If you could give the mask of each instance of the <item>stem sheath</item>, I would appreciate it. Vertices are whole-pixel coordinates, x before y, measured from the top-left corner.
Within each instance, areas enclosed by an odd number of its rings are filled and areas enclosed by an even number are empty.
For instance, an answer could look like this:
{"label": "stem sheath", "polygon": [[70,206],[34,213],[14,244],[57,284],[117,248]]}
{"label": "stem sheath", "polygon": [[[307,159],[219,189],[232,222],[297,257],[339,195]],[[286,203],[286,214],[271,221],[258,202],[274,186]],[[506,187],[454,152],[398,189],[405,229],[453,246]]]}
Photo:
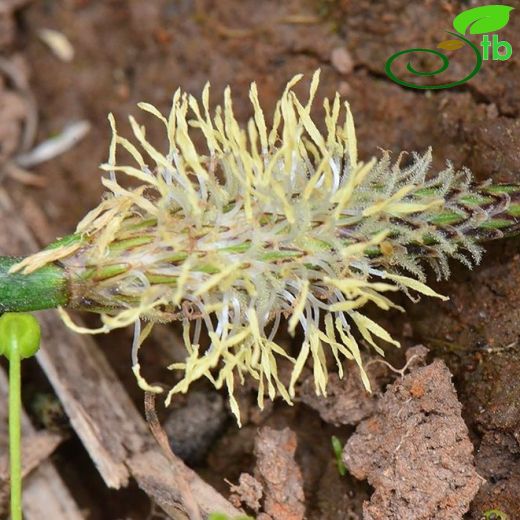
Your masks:
{"label": "stem sheath", "polygon": [[40,310],[67,304],[69,299],[67,282],[65,270],[57,265],[53,264],[45,266],[32,273],[26,275],[20,272],[14,273],[9,273],[10,268],[22,259],[15,257],[0,257],[0,315],[5,312],[20,312]]}

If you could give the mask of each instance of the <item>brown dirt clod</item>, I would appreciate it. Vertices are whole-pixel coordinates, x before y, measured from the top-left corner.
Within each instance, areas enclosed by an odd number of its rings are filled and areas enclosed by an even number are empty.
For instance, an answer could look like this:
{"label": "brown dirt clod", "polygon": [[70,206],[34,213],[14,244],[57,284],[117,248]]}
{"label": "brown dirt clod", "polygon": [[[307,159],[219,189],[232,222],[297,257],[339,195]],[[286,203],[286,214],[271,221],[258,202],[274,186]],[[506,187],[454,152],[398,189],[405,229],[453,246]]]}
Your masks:
{"label": "brown dirt clod", "polygon": [[305,511],[302,473],[294,458],[297,445],[296,434],[288,428],[278,431],[269,427],[265,427],[260,429],[255,441],[255,454],[257,459],[255,471],[255,477],[262,485],[265,493],[264,512],[274,520],[303,520]]}
{"label": "brown dirt clod", "polygon": [[238,485],[231,485],[230,490],[232,494],[230,495],[229,499],[237,508],[244,504],[256,512],[260,511],[261,503],[260,504],[263,494],[263,488],[261,483],[248,473],[242,473],[240,476]]}
{"label": "brown dirt clod", "polygon": [[377,414],[359,424],[355,433],[346,444],[343,457],[350,472],[358,479],[366,479],[376,489],[370,501],[363,504],[364,520],[387,520],[407,518],[428,520],[461,519],[479,488],[481,480],[473,465],[473,447],[469,439],[467,428],[461,416],[461,407],[451,380],[451,375],[444,362],[437,360],[428,366],[415,369],[408,375],[392,384],[378,403]]}
{"label": "brown dirt clod", "polygon": [[371,384],[374,393],[370,394],[365,389],[355,366],[349,366],[347,373],[344,378],[340,378],[338,374],[334,373],[330,374],[327,389],[327,396],[317,396],[315,391],[314,378],[310,375],[303,383],[300,390],[300,400],[318,412],[325,422],[336,425],[355,425],[373,413],[376,406],[376,392],[379,387],[378,378],[385,369],[382,364],[372,364],[367,367],[367,371]]}

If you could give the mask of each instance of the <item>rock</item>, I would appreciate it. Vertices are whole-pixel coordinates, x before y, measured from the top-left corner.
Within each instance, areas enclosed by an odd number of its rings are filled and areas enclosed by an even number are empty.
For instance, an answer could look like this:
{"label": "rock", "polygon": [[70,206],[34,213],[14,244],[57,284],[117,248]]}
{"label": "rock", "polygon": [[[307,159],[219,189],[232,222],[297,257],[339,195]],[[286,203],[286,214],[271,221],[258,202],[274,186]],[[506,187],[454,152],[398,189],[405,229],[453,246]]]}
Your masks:
{"label": "rock", "polygon": [[354,67],[354,62],[352,57],[348,50],[344,47],[338,47],[332,50],[330,59],[332,65],[336,70],[342,74],[346,75],[352,72]]}
{"label": "rock", "polygon": [[189,465],[196,465],[201,463],[211,445],[222,430],[228,417],[224,400],[217,392],[211,391],[202,392],[198,391],[193,391],[188,394],[186,405],[173,411],[165,422],[163,427],[169,439],[173,452]]}

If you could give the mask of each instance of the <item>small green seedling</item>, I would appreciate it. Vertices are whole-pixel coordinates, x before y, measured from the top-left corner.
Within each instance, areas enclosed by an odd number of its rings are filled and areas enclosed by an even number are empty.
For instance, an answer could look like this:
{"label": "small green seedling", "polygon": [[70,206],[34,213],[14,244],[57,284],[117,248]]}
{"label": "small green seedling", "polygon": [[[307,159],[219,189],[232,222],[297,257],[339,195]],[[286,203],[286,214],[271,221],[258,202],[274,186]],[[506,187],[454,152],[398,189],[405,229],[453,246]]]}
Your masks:
{"label": "small green seedling", "polygon": [[331,442],[334,454],[336,458],[338,471],[341,476],[346,476],[347,470],[345,464],[343,463],[342,456],[343,447],[340,440],[335,436],[331,436]]}
{"label": "small green seedling", "polygon": [[208,516],[208,520],[255,520],[251,517],[246,515],[239,516],[232,519],[227,515],[223,513],[212,513]]}
{"label": "small green seedling", "polygon": [[510,517],[505,513],[497,509],[493,509],[491,510],[485,511],[483,514],[483,519],[486,520],[510,520]]}
{"label": "small green seedling", "polygon": [[9,361],[9,438],[10,460],[11,506],[11,520],[22,520],[22,500],[21,443],[21,360],[31,357],[36,354],[40,343],[40,328],[37,320],[31,314],[17,313],[6,313],[0,317],[0,355],[4,355]]}

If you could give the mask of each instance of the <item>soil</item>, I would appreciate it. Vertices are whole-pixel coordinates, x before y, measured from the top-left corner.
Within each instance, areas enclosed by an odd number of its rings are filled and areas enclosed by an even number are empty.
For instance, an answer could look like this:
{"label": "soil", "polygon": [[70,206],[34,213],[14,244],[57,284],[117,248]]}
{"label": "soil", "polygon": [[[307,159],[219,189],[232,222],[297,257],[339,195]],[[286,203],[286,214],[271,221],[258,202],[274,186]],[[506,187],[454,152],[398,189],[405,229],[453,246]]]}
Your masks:
{"label": "soil", "polygon": [[[251,114],[248,92],[249,82],[256,81],[265,113],[270,114],[288,79],[299,72],[309,76],[318,66],[323,72],[317,99],[339,92],[350,104],[355,118],[361,157],[367,159],[385,149],[423,152],[432,145],[435,169],[442,169],[448,159],[457,167],[468,166],[478,179],[492,178],[496,182],[520,182],[520,15],[515,10],[499,37],[511,43],[515,52],[507,62],[487,61],[473,80],[457,88],[435,91],[408,90],[388,80],[383,65],[392,53],[412,47],[436,48],[457,13],[475,5],[468,1],[340,0],[151,0],[4,0],[0,5],[0,181],[18,205],[21,218],[33,219],[35,204],[48,217],[41,223],[50,239],[70,233],[83,215],[98,203],[102,193],[98,165],[107,159],[109,138],[108,112],[113,112],[123,135],[129,134],[128,114],[147,124],[151,141],[162,142],[162,129],[135,107],[143,99],[167,113],[173,92],[179,86],[197,95],[210,80],[212,102],[220,102],[226,84],[233,88],[235,114],[244,123]],[[176,449],[204,479],[228,497],[231,483],[243,487],[231,489],[251,514],[284,519],[392,518],[380,510],[386,488],[377,467],[384,445],[375,430],[367,441],[367,430],[376,426],[397,441],[405,425],[425,413],[424,400],[430,399],[429,420],[442,422],[442,428],[424,422],[423,440],[415,439],[424,474],[436,467],[426,456],[436,438],[446,463],[444,481],[460,486],[444,509],[448,518],[469,518],[479,520],[491,508],[520,519],[520,346],[519,238],[491,244],[482,265],[472,273],[453,264],[453,276],[437,288],[452,299],[445,303],[425,299],[417,304],[402,301],[408,314],[380,316],[381,321],[407,348],[420,342],[430,349],[429,359],[441,359],[402,378],[385,369],[379,393],[363,397],[355,377],[344,382],[334,379],[329,399],[320,404],[304,385],[294,408],[277,402],[260,413],[247,387],[238,398],[245,413],[240,431],[219,399],[213,399],[207,386],[194,389],[211,397],[180,398],[172,415],[187,423],[182,436],[177,422],[172,435],[183,445]],[[77,438],[68,431],[69,438],[52,458],[88,520],[145,519],[152,505],[134,483],[126,491],[108,492]],[[13,158],[81,119],[90,122],[91,132],[68,151],[25,172],[13,167]],[[130,333],[123,331],[98,339],[111,364],[140,410],[143,397],[131,374],[129,354]],[[178,329],[165,327],[143,348],[143,365],[161,367],[182,351],[170,349],[183,341]],[[62,61],[39,37],[41,29],[54,29],[67,37],[74,49],[73,61]],[[334,434],[356,454],[356,471],[341,477],[329,440]],[[470,56],[462,52],[447,72],[449,80],[459,78],[470,65]],[[280,470],[275,483],[261,466],[279,452]],[[417,476],[409,465],[397,467],[385,459],[386,468],[408,481]],[[35,365],[30,372],[34,388],[49,391]],[[484,480],[471,504],[477,481],[468,437],[473,445],[475,469]],[[404,366],[403,353],[389,352],[389,361],[396,366]],[[442,518],[438,516],[415,516],[399,505],[401,518]],[[451,431],[454,443],[442,443],[436,436]],[[149,375],[163,381],[169,374],[158,369]],[[354,477],[368,477],[375,490]],[[275,514],[279,502],[290,510]],[[199,398],[202,404],[198,413],[191,413]],[[317,102],[314,113],[319,120],[322,108]],[[290,488],[289,502],[279,497]],[[165,421],[171,411],[161,410]],[[448,370],[454,375],[452,388]]]}

